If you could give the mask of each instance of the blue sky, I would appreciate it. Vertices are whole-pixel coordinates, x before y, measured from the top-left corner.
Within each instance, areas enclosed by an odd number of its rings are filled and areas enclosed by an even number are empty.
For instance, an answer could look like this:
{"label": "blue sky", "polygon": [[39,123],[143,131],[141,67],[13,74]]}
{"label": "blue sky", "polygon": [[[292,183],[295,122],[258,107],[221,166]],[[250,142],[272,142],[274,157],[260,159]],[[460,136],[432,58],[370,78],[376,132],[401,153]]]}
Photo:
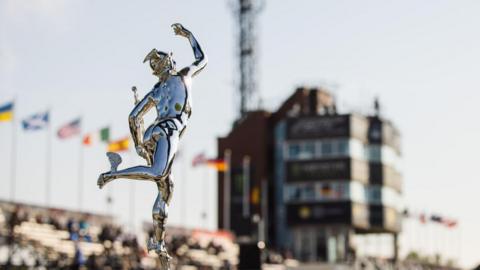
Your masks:
{"label": "blue sky", "polygon": [[[258,61],[259,89],[267,108],[274,108],[299,85],[331,85],[342,110],[368,112],[374,96],[379,96],[386,116],[395,122],[402,132],[405,201],[413,210],[435,212],[460,219],[460,229],[451,237],[461,238],[461,245],[450,253],[461,254],[462,265],[470,266],[480,262],[477,252],[480,248],[480,218],[474,207],[480,203],[478,192],[480,185],[476,175],[478,159],[480,127],[474,115],[480,115],[479,99],[480,39],[478,35],[480,3],[476,1],[306,1],[268,1],[259,17],[259,57]],[[235,37],[235,22],[228,1],[122,1],[0,0],[0,103],[17,98],[17,117],[22,118],[48,108],[52,108],[52,131],[81,114],[85,133],[110,125],[114,139],[128,134],[127,117],[134,101],[129,87],[136,85],[142,95],[156,82],[147,65],[142,64],[143,57],[153,48],[173,52],[179,66],[188,65],[193,58],[187,41],[173,35],[170,24],[180,22],[193,31],[209,57],[208,68],[193,82],[194,100],[193,116],[181,147],[182,155],[175,166],[176,190],[172,204],[170,223],[215,228],[215,172],[190,167],[191,157],[202,151],[214,156],[216,152],[216,137],[226,135],[237,112]],[[135,187],[135,224],[148,220],[156,191],[153,184],[120,180],[100,191],[95,184],[98,173],[108,168],[104,147],[85,148],[84,210],[106,212],[105,195],[113,191],[115,201],[114,212],[122,223],[129,224],[129,187]],[[19,147],[16,199],[27,202],[44,203],[44,159],[46,133],[22,133],[18,134]],[[52,153],[53,205],[75,208],[79,149],[79,137],[66,141],[53,140]],[[3,123],[0,127],[0,161],[1,183],[0,198],[8,198],[11,126]],[[415,233],[422,234],[422,228],[410,230],[413,224],[408,224],[405,239],[413,239]],[[125,164],[140,162],[135,155],[125,154]],[[208,205],[209,220],[204,221],[200,218],[204,205]]]}

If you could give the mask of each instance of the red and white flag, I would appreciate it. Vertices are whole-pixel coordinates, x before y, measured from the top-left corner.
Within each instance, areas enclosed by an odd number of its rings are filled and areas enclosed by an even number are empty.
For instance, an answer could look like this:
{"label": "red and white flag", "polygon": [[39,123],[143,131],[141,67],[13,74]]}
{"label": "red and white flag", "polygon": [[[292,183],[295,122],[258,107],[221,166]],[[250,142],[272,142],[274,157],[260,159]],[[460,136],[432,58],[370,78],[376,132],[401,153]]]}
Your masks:
{"label": "red and white flag", "polygon": [[58,137],[61,139],[65,139],[71,137],[80,133],[81,131],[81,119],[79,118],[61,127],[57,132]]}
{"label": "red and white flag", "polygon": [[206,158],[204,153],[201,153],[199,154],[193,158],[192,162],[192,166],[195,167],[199,165],[202,165],[207,163],[207,158]]}
{"label": "red and white flag", "polygon": [[455,228],[453,227],[457,226],[457,221],[453,219],[444,219],[442,223],[449,228]]}

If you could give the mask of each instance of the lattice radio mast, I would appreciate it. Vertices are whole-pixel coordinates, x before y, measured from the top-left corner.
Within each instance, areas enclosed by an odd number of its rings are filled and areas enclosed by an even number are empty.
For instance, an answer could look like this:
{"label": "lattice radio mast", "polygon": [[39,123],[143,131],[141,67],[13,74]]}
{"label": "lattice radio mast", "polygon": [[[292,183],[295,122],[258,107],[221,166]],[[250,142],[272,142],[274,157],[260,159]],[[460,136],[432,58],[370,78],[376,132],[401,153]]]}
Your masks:
{"label": "lattice radio mast", "polygon": [[238,36],[238,49],[240,77],[239,78],[238,88],[240,95],[240,117],[242,117],[250,110],[254,109],[258,102],[258,95],[256,87],[256,39],[255,35],[256,25],[256,16],[262,8],[264,1],[258,0],[238,0],[238,3],[236,4],[234,9],[238,20],[239,31]]}

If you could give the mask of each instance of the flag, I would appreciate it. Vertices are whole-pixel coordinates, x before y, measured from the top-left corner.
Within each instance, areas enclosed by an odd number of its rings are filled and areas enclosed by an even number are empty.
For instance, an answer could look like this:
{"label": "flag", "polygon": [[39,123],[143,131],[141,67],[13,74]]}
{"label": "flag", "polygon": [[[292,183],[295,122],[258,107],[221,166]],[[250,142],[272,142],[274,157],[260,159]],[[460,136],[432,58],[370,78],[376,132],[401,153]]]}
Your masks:
{"label": "flag", "polygon": [[206,164],[207,160],[204,153],[201,153],[199,154],[193,158],[192,162],[192,166],[195,167],[199,165],[201,165]]}
{"label": "flag", "polygon": [[0,106],[0,122],[4,122],[11,121],[13,118],[13,110],[14,104],[15,103],[11,102],[4,105]]}
{"label": "flag", "polygon": [[432,215],[430,218],[431,221],[439,223],[443,223],[443,218],[441,216],[437,215]]}
{"label": "flag", "polygon": [[105,127],[100,130],[100,141],[103,142],[104,142],[108,143],[110,140],[110,132],[109,127]]}
{"label": "flag", "polygon": [[422,212],[419,216],[419,219],[422,224],[425,224],[426,222],[426,215],[423,213]]}
{"label": "flag", "polygon": [[227,165],[225,160],[223,159],[208,159],[206,162],[207,166],[215,168],[218,172],[219,171],[223,172],[227,170]]}
{"label": "flag", "polygon": [[444,219],[443,222],[443,224],[449,228],[452,228],[456,226],[457,225],[457,221],[452,219]]}
{"label": "flag", "polygon": [[108,151],[111,152],[115,152],[124,151],[128,150],[129,146],[129,138],[127,137],[122,139],[114,141],[109,143],[108,147]]}
{"label": "flag", "polygon": [[201,165],[206,165],[210,167],[212,167],[219,171],[223,171],[222,172],[227,170],[227,165],[225,160],[223,159],[208,159],[206,158],[204,153],[201,153],[194,157],[192,161],[192,166],[195,167]]}
{"label": "flag", "polygon": [[260,203],[260,191],[259,187],[254,187],[251,192],[250,196],[250,200],[252,204],[257,205]]}
{"label": "flag", "polygon": [[92,136],[94,135],[90,134],[88,134],[84,136],[82,140],[82,143],[85,145],[90,146],[92,143],[92,139],[93,141]]}
{"label": "flag", "polygon": [[24,130],[29,130],[33,131],[42,129],[47,126],[48,126],[49,120],[49,113],[47,110],[47,112],[35,114],[27,118],[22,121],[22,126]]}
{"label": "flag", "polygon": [[81,119],[79,118],[63,126],[58,130],[57,134],[60,139],[65,139],[73,136],[79,134],[81,130],[80,131],[81,123]]}
{"label": "flag", "polygon": [[92,145],[93,143],[98,141],[102,142],[109,143],[110,138],[110,134],[109,127],[105,127],[101,129],[100,130],[98,133],[96,132],[88,134],[83,137],[83,144],[89,146],[87,145]]}

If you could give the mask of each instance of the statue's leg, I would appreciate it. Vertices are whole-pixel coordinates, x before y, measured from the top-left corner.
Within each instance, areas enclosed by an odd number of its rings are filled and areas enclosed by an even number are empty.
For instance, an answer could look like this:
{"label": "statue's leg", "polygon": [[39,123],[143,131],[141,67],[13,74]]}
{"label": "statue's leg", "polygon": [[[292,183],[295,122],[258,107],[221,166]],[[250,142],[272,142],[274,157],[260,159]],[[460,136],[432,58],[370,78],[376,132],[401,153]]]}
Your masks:
{"label": "statue's leg", "polygon": [[173,190],[173,182],[171,179],[171,174],[167,177],[157,182],[159,193],[157,197],[153,207],[152,214],[154,229],[154,237],[149,240],[148,246],[148,250],[154,250],[158,254],[161,265],[163,270],[167,270],[169,269],[171,257],[169,255],[165,245],[165,236],[166,228],[165,228],[168,216],[168,209],[172,194]]}
{"label": "statue's leg", "polygon": [[148,250],[154,250],[158,254],[161,261],[162,265],[168,265],[170,258],[167,252],[165,245],[165,229],[166,221],[168,217],[168,206],[162,198],[161,192],[159,189],[159,193],[155,201],[152,211],[152,216],[154,228],[154,238],[149,239],[148,246]]}
{"label": "statue's leg", "polygon": [[122,178],[142,180],[154,180],[164,178],[167,176],[170,164],[177,149],[178,136],[176,131],[172,136],[167,136],[164,131],[161,136],[158,137],[156,143],[152,166],[137,166],[113,172],[106,173],[104,177],[109,180],[118,178]]}
{"label": "statue's leg", "polygon": [[173,189],[173,183],[171,180],[171,174],[167,178],[158,182],[157,183],[159,193],[157,197],[153,208],[152,215],[154,223],[155,237],[159,243],[164,241],[165,233],[165,226],[168,216],[168,209],[171,196]]}
{"label": "statue's leg", "polygon": [[[169,256],[165,246],[165,228],[168,215],[168,208],[173,192],[173,185],[172,176],[170,173],[170,168],[174,158],[175,153],[177,150],[177,146],[179,138],[178,133],[174,132],[171,136],[166,137],[167,147],[161,147],[157,146],[154,157],[154,166],[158,160],[165,162],[164,173],[165,177],[156,180],[159,193],[155,202],[152,213],[154,228],[154,239],[149,239],[148,249],[150,250],[154,249],[159,256],[163,269],[169,269],[170,256]],[[159,142],[163,139],[162,137]]]}

